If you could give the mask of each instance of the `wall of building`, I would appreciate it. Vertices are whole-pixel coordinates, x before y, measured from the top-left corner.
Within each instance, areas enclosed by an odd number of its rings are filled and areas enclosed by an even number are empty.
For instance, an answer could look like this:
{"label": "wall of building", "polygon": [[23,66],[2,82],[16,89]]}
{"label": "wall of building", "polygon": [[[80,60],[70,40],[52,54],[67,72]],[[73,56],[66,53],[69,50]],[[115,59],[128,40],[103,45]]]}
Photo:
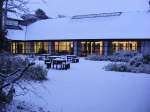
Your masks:
{"label": "wall of building", "polygon": [[145,41],[141,41],[141,53],[144,55],[150,55],[150,40],[143,40]]}
{"label": "wall of building", "polygon": [[42,53],[48,53],[52,55],[58,55],[73,54],[79,56],[85,56],[93,54],[101,55],[105,55],[105,56],[113,54],[115,52],[124,50],[127,51],[140,51],[144,54],[149,54],[150,52],[150,41],[142,41],[142,42],[135,40],[77,40],[63,41],[59,40],[60,41],[32,41],[24,42],[20,41],[15,41],[11,43],[11,52],[15,54],[28,54],[33,53],[37,54]]}

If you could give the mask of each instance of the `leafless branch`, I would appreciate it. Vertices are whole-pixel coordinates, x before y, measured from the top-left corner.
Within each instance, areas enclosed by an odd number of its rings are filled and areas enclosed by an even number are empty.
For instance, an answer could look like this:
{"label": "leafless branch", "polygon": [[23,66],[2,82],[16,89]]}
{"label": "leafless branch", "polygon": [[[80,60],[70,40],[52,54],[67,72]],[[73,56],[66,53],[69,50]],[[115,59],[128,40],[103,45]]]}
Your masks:
{"label": "leafless branch", "polygon": [[11,81],[5,84],[0,87],[0,90],[8,86],[10,86],[10,85],[15,83],[22,78],[24,74],[29,68],[29,67],[33,65],[33,63],[29,64],[27,64],[29,65],[25,67],[22,71],[19,76],[15,77],[13,80],[9,80]]}
{"label": "leafless branch", "polygon": [[7,5],[7,10],[13,10],[20,11],[26,13],[29,11],[27,7],[25,6],[28,4],[29,0],[5,0],[5,2],[7,2],[8,7]]}
{"label": "leafless branch", "polygon": [[9,74],[4,74],[0,73],[0,78],[5,79],[15,74],[21,70],[22,69],[18,69],[14,72]]}

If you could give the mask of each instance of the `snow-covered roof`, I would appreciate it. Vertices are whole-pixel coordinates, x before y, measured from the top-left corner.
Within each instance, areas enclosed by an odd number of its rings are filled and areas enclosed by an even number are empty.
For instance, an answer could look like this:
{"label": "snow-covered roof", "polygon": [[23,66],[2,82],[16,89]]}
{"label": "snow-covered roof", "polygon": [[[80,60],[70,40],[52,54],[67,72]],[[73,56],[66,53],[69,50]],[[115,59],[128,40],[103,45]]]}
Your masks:
{"label": "snow-covered roof", "polygon": [[[128,39],[141,38],[146,38],[150,39],[150,13],[148,12],[149,8],[148,0],[92,0],[29,0],[29,4],[27,4],[27,8],[28,6],[32,13],[33,12],[37,9],[40,8],[44,10],[48,16],[53,17],[61,14],[65,16],[65,18],[58,18],[46,20],[39,21],[29,26],[22,31],[14,31],[10,30],[8,33],[8,37],[9,39],[18,40],[43,40],[66,39],[117,39],[130,38]],[[117,16],[113,16],[103,17],[102,15],[114,14],[114,12],[124,12],[122,13],[117,13]],[[80,19],[73,19],[74,17]]]}
{"label": "snow-covered roof", "polygon": [[119,11],[124,12],[131,11],[144,10],[148,10],[149,6],[148,1],[150,0],[29,0],[29,4],[27,5],[32,12],[33,12],[37,9],[40,8],[44,10],[48,16],[52,17],[58,15],[58,14],[62,14],[68,16],[80,15],[89,14],[113,12],[117,12]]}
{"label": "snow-covered roof", "polygon": [[49,40],[78,39],[144,39],[150,39],[150,12],[142,11],[136,11],[138,12],[132,11],[134,12],[125,12],[120,15],[121,16],[103,17],[90,18],[80,19],[65,18],[59,19],[51,19],[39,21],[27,27],[27,29],[23,31],[9,31],[8,35],[9,39],[18,40]]}

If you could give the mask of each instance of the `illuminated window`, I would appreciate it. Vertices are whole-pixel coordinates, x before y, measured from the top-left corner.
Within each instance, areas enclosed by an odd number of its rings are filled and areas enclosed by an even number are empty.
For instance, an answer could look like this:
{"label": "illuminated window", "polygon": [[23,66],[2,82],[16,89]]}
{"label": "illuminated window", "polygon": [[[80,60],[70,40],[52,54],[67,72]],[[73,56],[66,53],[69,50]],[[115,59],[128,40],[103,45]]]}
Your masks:
{"label": "illuminated window", "polygon": [[138,42],[136,41],[113,41],[112,44],[112,48],[113,52],[120,51],[137,51],[138,49]]}
{"label": "illuminated window", "polygon": [[71,54],[73,50],[73,42],[65,41],[61,41],[59,42],[55,42],[55,53],[62,54]]}
{"label": "illuminated window", "polygon": [[13,53],[24,54],[25,52],[25,46],[24,42],[15,42],[15,45],[13,42]]}
{"label": "illuminated window", "polygon": [[48,53],[48,42],[34,42],[34,47],[35,53],[41,53],[39,54],[44,53]]}
{"label": "illuminated window", "polygon": [[11,51],[14,55],[16,52],[16,46],[15,42],[12,42],[11,47]]}
{"label": "illuminated window", "polygon": [[93,41],[83,41],[82,43],[81,41],[81,46],[80,50],[81,52],[81,56],[86,56],[92,54],[102,55],[103,53],[103,42],[101,41],[91,42]]}

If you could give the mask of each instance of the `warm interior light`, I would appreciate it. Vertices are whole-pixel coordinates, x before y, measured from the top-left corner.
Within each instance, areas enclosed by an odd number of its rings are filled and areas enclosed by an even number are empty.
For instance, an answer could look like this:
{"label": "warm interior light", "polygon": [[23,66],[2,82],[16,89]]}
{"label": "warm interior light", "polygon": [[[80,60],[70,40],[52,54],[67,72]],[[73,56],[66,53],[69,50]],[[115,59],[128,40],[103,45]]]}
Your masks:
{"label": "warm interior light", "polygon": [[138,47],[138,42],[136,41],[113,41],[112,44],[112,48],[114,52],[123,50],[124,51],[137,51]]}

